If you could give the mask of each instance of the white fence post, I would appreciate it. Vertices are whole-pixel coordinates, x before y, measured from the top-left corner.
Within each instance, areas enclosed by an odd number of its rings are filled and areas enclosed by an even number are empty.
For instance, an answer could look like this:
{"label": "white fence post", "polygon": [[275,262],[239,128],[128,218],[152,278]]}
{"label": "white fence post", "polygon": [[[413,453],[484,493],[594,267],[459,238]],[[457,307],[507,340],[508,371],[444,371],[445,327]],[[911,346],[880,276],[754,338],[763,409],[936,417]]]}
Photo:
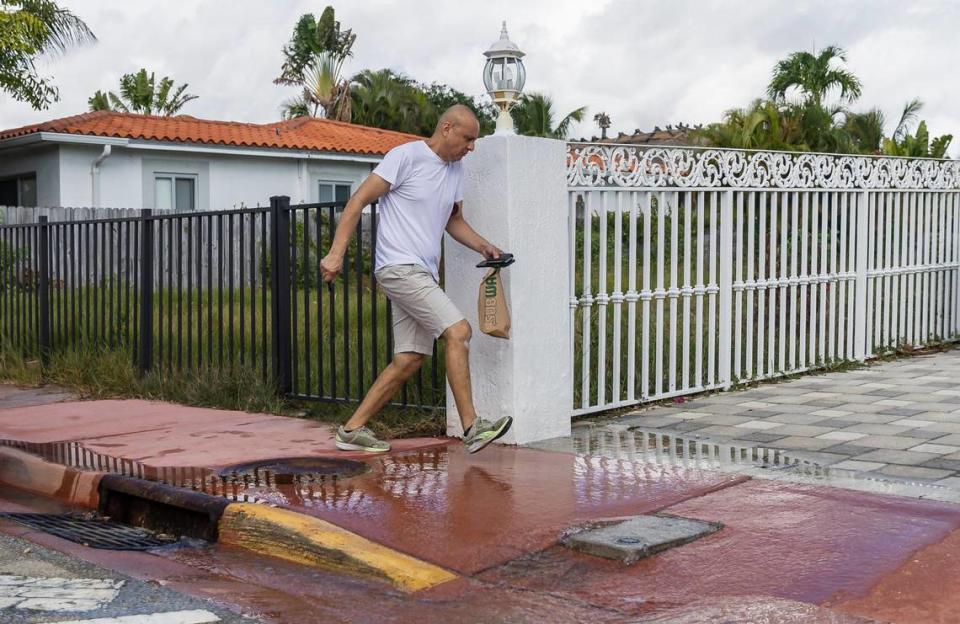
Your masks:
{"label": "white fence post", "polygon": [[[719,313],[718,382],[728,389],[732,384],[731,370],[732,358],[732,340],[733,268],[734,254],[739,252],[734,250],[733,231],[733,190],[723,191],[720,214],[720,245],[719,252],[720,256],[719,279]],[[716,228],[716,223],[711,225]]]}
{"label": "white fence post", "polygon": [[948,196],[950,201],[954,226],[953,239],[953,254],[952,261],[954,264],[953,276],[954,290],[953,314],[954,326],[953,328],[954,334],[951,338],[960,338],[960,193],[955,193]]}
{"label": "white fence post", "polygon": [[857,360],[865,361],[868,350],[868,344],[871,336],[867,326],[868,304],[867,290],[868,286],[868,261],[869,221],[870,217],[868,208],[869,191],[859,193],[856,212],[857,217],[855,235],[856,248],[855,289],[854,295],[855,307],[855,327],[854,354]]}
{"label": "white fence post", "polygon": [[948,223],[952,223],[952,231],[946,234],[947,238],[946,254],[943,260],[952,268],[944,273],[948,293],[953,292],[953,301],[945,301],[947,319],[945,340],[955,340],[960,338],[960,267],[958,263],[960,259],[960,203],[958,194],[951,193],[944,196],[944,205],[947,215]]}
{"label": "white fence post", "polygon": [[[561,141],[529,137],[496,135],[477,140],[476,151],[464,160],[464,215],[470,225],[493,244],[516,255],[516,263],[501,272],[513,324],[509,340],[487,336],[478,332],[478,291],[485,269],[475,268],[480,256],[449,238],[445,241],[445,289],[474,329],[470,355],[474,401],[479,416],[492,420],[508,414],[514,418],[513,428],[503,441],[518,444],[570,434],[573,406],[569,258],[570,233],[564,213],[567,205],[566,144]],[[462,431],[458,412],[449,387],[447,393],[447,432],[456,436]]]}

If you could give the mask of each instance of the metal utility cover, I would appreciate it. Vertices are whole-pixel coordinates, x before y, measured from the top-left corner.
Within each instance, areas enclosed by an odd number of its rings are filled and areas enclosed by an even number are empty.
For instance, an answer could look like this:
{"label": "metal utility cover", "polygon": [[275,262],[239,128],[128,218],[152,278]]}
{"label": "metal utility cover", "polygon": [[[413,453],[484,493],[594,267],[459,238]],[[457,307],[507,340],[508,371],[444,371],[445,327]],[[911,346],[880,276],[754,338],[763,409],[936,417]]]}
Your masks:
{"label": "metal utility cover", "polygon": [[621,522],[583,531],[569,536],[563,540],[564,545],[572,549],[589,554],[631,564],[639,560],[670,548],[688,543],[701,537],[718,531],[723,525],[717,523],[664,515],[643,515]]}
{"label": "metal utility cover", "polygon": [[96,549],[123,550],[146,550],[167,545],[177,541],[172,538],[157,536],[145,530],[118,524],[97,516],[83,516],[63,514],[6,513],[0,513],[0,518],[12,520],[38,530]]}

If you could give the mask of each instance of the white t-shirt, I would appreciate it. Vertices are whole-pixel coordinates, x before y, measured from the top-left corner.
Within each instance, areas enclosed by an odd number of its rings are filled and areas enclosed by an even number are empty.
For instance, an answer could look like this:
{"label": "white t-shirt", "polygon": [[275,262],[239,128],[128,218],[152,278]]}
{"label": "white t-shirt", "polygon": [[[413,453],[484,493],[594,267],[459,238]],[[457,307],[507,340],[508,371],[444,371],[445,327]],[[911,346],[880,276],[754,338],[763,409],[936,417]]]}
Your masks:
{"label": "white t-shirt", "polygon": [[415,264],[427,268],[438,281],[442,239],[455,203],[463,200],[463,175],[461,162],[445,162],[422,140],[401,145],[390,150],[373,172],[391,185],[390,190],[380,199],[375,269],[402,264]]}

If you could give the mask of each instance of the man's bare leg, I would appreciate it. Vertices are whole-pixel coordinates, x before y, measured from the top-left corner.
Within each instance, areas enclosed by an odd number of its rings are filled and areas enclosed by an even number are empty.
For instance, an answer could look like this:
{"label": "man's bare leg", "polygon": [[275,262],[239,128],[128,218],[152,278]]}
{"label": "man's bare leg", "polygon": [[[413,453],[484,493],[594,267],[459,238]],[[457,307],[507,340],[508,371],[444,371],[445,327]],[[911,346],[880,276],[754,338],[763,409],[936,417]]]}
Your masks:
{"label": "man's bare leg", "polygon": [[469,363],[469,344],[472,334],[471,327],[465,319],[448,328],[441,336],[445,341],[446,372],[448,382],[451,388],[464,430],[468,429],[473,423],[476,418],[475,408],[473,402]]}
{"label": "man's bare leg", "polygon": [[425,357],[422,353],[397,353],[391,362],[379,375],[352,416],[344,426],[348,431],[364,426],[373,416],[377,414],[396,393],[407,379],[411,377],[420,367]]}

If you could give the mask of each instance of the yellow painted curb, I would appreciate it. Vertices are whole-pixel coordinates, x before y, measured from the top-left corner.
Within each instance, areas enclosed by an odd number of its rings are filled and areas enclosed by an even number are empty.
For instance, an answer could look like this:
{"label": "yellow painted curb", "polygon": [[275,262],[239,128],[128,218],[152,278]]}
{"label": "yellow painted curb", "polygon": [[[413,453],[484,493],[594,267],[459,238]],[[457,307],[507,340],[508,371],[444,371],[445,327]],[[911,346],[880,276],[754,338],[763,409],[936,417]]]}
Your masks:
{"label": "yellow painted curb", "polygon": [[317,566],[352,575],[380,578],[388,581],[400,589],[411,592],[428,588],[456,579],[456,575],[444,569],[373,542],[324,520],[283,509],[248,503],[236,503],[227,506],[219,523],[219,542],[234,544],[259,553],[277,557],[298,563]]}

